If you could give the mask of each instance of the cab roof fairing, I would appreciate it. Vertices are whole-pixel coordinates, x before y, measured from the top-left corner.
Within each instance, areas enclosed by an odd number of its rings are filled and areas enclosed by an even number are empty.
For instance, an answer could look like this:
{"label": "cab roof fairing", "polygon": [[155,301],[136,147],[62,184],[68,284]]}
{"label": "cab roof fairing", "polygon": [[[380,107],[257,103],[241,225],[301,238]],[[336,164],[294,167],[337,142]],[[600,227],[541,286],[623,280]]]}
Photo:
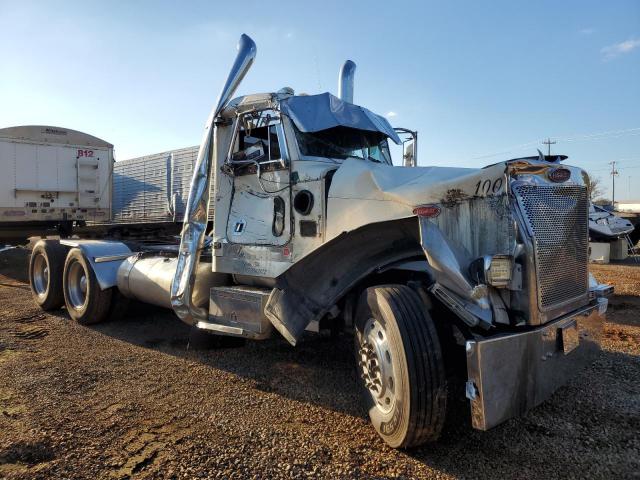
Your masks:
{"label": "cab roof fairing", "polygon": [[261,93],[235,98],[227,105],[221,114],[226,119],[242,113],[267,109],[277,109],[290,118],[298,129],[303,132],[317,132],[337,127],[344,127],[364,131],[378,132],[389,138],[397,144],[401,144],[401,140],[389,122],[383,117],[374,113],[363,107],[346,102],[328,93],[316,95],[305,95],[295,96],[277,93]]}

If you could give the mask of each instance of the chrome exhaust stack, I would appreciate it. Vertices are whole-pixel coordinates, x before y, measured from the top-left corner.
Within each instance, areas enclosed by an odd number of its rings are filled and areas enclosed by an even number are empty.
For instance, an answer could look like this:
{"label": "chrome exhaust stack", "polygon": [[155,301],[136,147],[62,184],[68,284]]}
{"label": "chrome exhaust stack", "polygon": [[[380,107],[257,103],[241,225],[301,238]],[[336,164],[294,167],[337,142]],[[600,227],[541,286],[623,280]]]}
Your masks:
{"label": "chrome exhaust stack", "polygon": [[201,320],[206,321],[208,317],[208,310],[196,306],[192,300],[193,292],[200,254],[203,247],[209,207],[210,172],[216,137],[216,119],[235,91],[254,61],[256,54],[256,43],[244,33],[240,38],[237,48],[238,53],[219,96],[218,100],[207,121],[194,170],[184,217],[179,253],[171,287],[171,306],[180,320],[192,325]]}
{"label": "chrome exhaust stack", "polygon": [[340,70],[339,74],[338,97],[342,100],[349,103],[353,103],[354,91],[354,81],[356,65],[352,60],[346,60]]}

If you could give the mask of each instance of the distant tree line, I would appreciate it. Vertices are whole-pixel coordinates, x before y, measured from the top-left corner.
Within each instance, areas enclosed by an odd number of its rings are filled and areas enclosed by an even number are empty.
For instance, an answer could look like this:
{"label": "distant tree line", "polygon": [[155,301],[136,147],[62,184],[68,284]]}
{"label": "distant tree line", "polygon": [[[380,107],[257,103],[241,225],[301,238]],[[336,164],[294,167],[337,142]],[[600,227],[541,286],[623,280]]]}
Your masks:
{"label": "distant tree line", "polygon": [[612,200],[603,197],[604,191],[604,187],[602,186],[601,179],[591,174],[587,173],[587,177],[585,178],[587,190],[589,194],[589,198],[592,203],[596,205],[610,205]]}

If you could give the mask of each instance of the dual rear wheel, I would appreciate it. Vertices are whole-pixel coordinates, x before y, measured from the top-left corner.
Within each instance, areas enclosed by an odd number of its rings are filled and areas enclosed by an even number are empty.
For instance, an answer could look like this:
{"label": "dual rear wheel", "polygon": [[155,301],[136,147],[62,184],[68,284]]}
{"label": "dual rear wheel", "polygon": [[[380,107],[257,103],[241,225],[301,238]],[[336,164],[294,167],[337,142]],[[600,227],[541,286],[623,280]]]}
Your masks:
{"label": "dual rear wheel", "polygon": [[32,294],[35,301],[43,310],[47,311],[59,309],[64,305],[64,298],[61,273],[64,267],[66,253],[66,249],[57,242],[44,240],[40,240],[35,245],[32,251],[29,264],[29,277]]}
{"label": "dual rear wheel", "polygon": [[65,304],[70,317],[77,322],[84,325],[99,323],[121,311],[127,302],[117,291],[116,287],[102,289],[99,284],[91,266],[79,248],[72,248],[68,250],[57,241],[51,240],[39,240],[32,250],[29,267],[29,278],[33,297],[37,304],[43,309],[47,311],[59,309]]}
{"label": "dual rear wheel", "polygon": [[65,302],[69,316],[80,324],[86,325],[98,323],[106,319],[109,315],[112,303],[113,288],[101,289],[92,268],[87,261],[81,250],[77,248],[72,248],[67,255],[63,272],[63,289]]}

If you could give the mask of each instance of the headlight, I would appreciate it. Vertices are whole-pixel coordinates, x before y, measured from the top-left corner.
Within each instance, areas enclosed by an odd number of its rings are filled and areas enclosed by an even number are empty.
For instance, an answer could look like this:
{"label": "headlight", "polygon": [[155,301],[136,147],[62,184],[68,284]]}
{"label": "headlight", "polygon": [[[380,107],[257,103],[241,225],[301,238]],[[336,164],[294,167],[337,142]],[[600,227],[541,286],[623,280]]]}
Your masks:
{"label": "headlight", "polygon": [[489,256],[489,255],[480,258],[471,263],[469,270],[473,280],[480,284],[487,284],[497,288],[505,288],[510,284],[512,277],[513,261],[511,256],[507,255],[497,255]]}
{"label": "headlight", "polygon": [[489,284],[495,287],[507,287],[511,280],[512,266],[512,260],[510,256],[504,255],[494,255],[491,259],[488,271],[486,277]]}

